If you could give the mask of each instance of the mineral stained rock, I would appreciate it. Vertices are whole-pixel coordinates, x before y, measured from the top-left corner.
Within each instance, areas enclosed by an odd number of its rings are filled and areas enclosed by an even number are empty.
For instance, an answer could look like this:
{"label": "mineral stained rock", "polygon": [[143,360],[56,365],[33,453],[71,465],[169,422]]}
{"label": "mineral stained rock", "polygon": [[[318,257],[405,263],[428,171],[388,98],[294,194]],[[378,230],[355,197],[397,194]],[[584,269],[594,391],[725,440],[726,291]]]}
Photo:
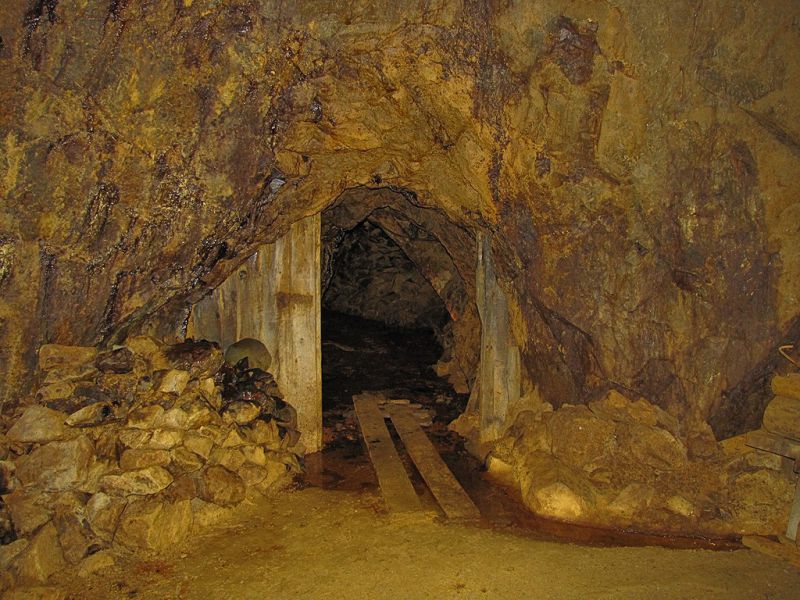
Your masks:
{"label": "mineral stained rock", "polygon": [[552,412],[523,411],[492,451],[492,457],[510,466],[524,503],[536,514],[562,521],[650,531],[678,533],[691,531],[714,535],[780,532],[785,525],[793,496],[794,483],[778,464],[765,464],[749,460],[756,451],[742,447],[728,452],[711,438],[705,456],[690,458],[685,439],[690,424],[679,422],[661,409],[641,400],[633,401],[613,390],[604,397],[585,405],[566,405]]}
{"label": "mineral stained rock", "polygon": [[1,112],[0,119],[0,319],[0,395],[10,405],[32,391],[37,348],[42,344],[91,345],[181,322],[186,306],[229,275],[261,243],[272,241],[298,218],[323,210],[347,188],[387,188],[442,216],[452,227],[439,238],[453,257],[463,255],[476,231],[489,232],[501,284],[507,289],[524,365],[545,400],[556,406],[585,402],[613,381],[680,416],[697,413],[724,436],[757,426],[764,400],[757,394],[780,341],[797,337],[800,309],[800,205],[798,103],[800,41],[790,26],[800,9],[792,0],[725,6],[712,2],[643,3],[637,0],[517,3],[357,1],[292,3],[291,11],[279,2],[129,2],[117,3],[53,3],[48,18],[29,19],[29,2],[5,2],[0,13]]}

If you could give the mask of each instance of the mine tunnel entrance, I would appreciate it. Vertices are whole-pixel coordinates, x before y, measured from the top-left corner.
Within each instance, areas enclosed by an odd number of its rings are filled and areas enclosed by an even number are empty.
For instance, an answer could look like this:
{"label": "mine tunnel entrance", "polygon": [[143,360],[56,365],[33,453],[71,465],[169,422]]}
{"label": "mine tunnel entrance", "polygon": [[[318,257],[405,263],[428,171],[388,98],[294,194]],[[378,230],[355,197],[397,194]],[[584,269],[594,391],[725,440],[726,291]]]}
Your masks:
{"label": "mine tunnel entrance", "polygon": [[[400,426],[443,458],[462,480],[477,473],[480,464],[449,459],[466,456],[465,439],[477,450],[501,434],[520,391],[519,352],[510,327],[507,299],[494,274],[490,234],[460,226],[441,209],[422,202],[407,189],[357,187],[346,190],[323,211],[296,221],[272,243],[264,244],[207,297],[193,307],[188,329],[194,338],[216,341],[225,349],[245,337],[261,341],[271,354],[270,370],[286,402],[296,409],[296,428],[302,435],[296,451],[306,457],[308,481],[324,486],[376,486],[376,477],[364,448],[358,397],[367,394],[377,428],[394,438],[401,455],[404,449],[403,432],[394,428],[396,417],[406,424]],[[406,453],[408,473],[415,471]],[[417,476],[421,496],[425,486]]]}
{"label": "mine tunnel entrance", "polygon": [[[454,366],[454,321],[443,297],[448,299],[448,288],[462,282],[447,251],[435,236],[402,213],[385,207],[370,212],[362,207],[349,208],[340,205],[322,214],[322,267],[321,280],[323,453],[307,459],[309,481],[324,487],[345,488],[373,487],[376,481],[365,451],[353,401],[354,395],[371,394],[383,402],[409,406],[418,422],[436,443],[455,436],[446,429],[449,423],[464,411],[468,400],[469,380],[475,374],[465,374]],[[390,421],[385,421],[399,446],[403,448]],[[414,472],[413,463],[404,455],[409,472]],[[424,494],[423,482],[418,478],[414,482]],[[360,222],[352,215],[364,216]]]}

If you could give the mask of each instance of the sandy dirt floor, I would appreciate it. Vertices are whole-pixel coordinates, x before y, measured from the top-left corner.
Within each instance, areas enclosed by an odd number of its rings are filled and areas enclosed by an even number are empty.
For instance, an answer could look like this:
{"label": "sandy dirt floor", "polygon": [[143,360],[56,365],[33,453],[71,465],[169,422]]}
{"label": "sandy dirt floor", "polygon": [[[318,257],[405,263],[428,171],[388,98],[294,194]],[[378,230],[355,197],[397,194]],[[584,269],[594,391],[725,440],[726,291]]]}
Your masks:
{"label": "sandy dirt floor", "polygon": [[223,523],[211,527],[165,556],[119,560],[116,566],[85,580],[65,577],[61,583],[73,598],[290,599],[418,599],[519,598],[552,599],[787,599],[800,598],[800,570],[750,551],[679,550],[662,548],[593,547],[537,540],[479,526],[439,522],[433,518],[401,518],[382,514],[380,497],[371,493],[343,492],[308,488],[261,499],[241,508]]}

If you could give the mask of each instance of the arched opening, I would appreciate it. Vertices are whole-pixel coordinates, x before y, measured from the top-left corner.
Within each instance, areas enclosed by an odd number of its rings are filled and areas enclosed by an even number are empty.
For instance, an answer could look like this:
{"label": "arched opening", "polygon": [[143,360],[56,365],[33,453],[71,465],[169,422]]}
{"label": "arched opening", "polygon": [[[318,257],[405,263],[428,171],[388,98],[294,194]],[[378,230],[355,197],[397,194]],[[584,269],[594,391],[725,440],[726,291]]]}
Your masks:
{"label": "arched opening", "polygon": [[467,284],[445,244],[456,228],[436,211],[415,205],[413,195],[387,189],[354,188],[345,192],[321,216],[322,355],[324,467],[320,472],[329,478],[321,484],[360,484],[359,472],[371,479],[368,460],[362,449],[353,400],[359,394],[372,394],[382,403],[401,403],[411,407],[420,424],[435,440],[448,436],[448,424],[464,411],[475,378],[480,337],[473,281]]}

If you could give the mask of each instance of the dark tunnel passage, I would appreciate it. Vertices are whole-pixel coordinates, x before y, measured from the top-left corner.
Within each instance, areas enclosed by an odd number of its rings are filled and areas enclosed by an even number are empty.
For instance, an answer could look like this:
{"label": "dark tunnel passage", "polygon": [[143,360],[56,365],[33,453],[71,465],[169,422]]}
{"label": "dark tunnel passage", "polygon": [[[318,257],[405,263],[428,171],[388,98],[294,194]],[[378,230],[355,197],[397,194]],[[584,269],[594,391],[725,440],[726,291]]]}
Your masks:
{"label": "dark tunnel passage", "polygon": [[[423,424],[430,427],[436,419],[443,427],[464,409],[467,395],[456,393],[452,384],[436,373],[437,362],[452,344],[452,320],[444,302],[420,268],[382,227],[368,217],[349,229],[340,228],[323,218],[323,229],[328,231],[322,280],[322,340],[323,416],[324,438],[329,444],[358,438],[353,412],[353,396],[362,393],[379,393],[387,398],[411,403],[419,409]],[[437,262],[436,253],[427,253],[424,259],[428,269]],[[426,232],[418,232],[417,239],[435,240]],[[408,245],[412,240],[405,238],[401,241]],[[438,263],[440,269],[449,267]]]}

